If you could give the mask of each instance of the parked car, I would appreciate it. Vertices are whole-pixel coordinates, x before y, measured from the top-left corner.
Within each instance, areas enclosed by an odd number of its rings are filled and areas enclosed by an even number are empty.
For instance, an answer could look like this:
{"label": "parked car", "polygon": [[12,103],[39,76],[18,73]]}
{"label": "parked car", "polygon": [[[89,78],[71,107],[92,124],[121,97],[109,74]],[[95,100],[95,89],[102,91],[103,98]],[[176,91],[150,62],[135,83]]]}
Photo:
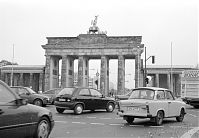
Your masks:
{"label": "parked car", "polygon": [[52,103],[52,99],[48,97],[41,94],[39,94],[34,91],[30,88],[29,87],[17,86],[11,86],[11,89],[22,98],[25,99],[29,100],[28,101],[28,103],[40,106],[47,106],[45,105],[50,104]]}
{"label": "parked car", "polygon": [[41,94],[44,95],[52,99],[52,103],[50,104],[54,104],[54,103],[56,96],[63,88],[53,88],[55,89],[51,89],[46,91]]}
{"label": "parked car", "polygon": [[151,120],[155,122],[156,125],[162,125],[162,123],[164,118],[175,117],[178,122],[182,122],[186,113],[185,103],[181,101],[175,99],[171,91],[167,89],[154,87],[141,87],[143,88],[138,88],[134,89],[131,95],[128,100],[123,100],[119,101],[118,113],[116,113],[130,124],[134,122],[134,118],[151,118]]}
{"label": "parked car", "polygon": [[76,114],[80,114],[84,111],[82,110],[91,110],[93,111],[97,109],[106,109],[107,112],[111,112],[113,111],[115,107],[115,103],[114,98],[112,98],[106,97],[97,90],[92,88],[76,87],[77,88],[72,87],[70,88],[65,88],[61,91],[59,93],[56,97],[54,104],[58,113],[63,113],[65,109],[66,110],[74,110],[75,115]]}
{"label": "parked car", "polygon": [[22,138],[29,137],[40,138],[40,137],[44,138],[48,138],[49,135],[54,125],[54,121],[52,115],[52,113],[48,110],[42,107],[37,106],[29,104],[27,104],[27,100],[20,97],[10,89],[10,87],[2,81],[0,81],[0,137],[3,138]]}

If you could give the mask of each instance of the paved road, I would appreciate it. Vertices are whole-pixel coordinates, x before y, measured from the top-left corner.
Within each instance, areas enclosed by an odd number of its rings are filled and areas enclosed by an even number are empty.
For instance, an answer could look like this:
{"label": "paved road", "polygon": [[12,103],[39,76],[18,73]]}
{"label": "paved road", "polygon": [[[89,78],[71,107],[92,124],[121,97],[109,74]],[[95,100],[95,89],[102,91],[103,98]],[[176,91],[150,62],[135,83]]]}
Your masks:
{"label": "paved road", "polygon": [[74,115],[72,111],[66,111],[62,114],[57,113],[54,106],[49,106],[45,108],[48,108],[53,112],[55,121],[55,126],[49,138],[63,138],[86,137],[121,137],[152,138],[157,138],[155,137],[163,138],[161,137],[168,138],[176,138],[192,136],[192,138],[196,138],[199,137],[198,129],[199,119],[198,121],[199,115],[199,110],[188,106],[187,109],[187,115],[182,123],[176,122],[175,118],[165,119],[165,120],[162,126],[155,126],[147,119],[136,119],[133,125],[128,124],[121,118],[116,115],[117,110],[111,113],[107,113],[107,112],[103,110],[99,110],[93,113],[94,112],[87,111],[80,115]]}

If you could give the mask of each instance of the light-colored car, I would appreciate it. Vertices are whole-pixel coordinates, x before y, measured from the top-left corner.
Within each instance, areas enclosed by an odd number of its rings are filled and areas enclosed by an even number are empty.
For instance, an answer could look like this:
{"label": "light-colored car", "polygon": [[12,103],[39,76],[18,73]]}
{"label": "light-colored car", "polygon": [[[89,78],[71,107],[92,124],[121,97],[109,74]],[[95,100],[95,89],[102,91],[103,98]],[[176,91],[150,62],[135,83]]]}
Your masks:
{"label": "light-colored car", "polygon": [[138,88],[134,89],[131,95],[128,100],[120,100],[119,102],[118,113],[116,113],[130,124],[132,124],[134,120],[134,118],[149,118],[153,121],[154,121],[156,125],[162,125],[163,119],[166,118],[175,117],[178,122],[182,122],[186,113],[185,103],[181,101],[175,99],[171,91],[167,89],[154,87],[141,87],[143,88]]}

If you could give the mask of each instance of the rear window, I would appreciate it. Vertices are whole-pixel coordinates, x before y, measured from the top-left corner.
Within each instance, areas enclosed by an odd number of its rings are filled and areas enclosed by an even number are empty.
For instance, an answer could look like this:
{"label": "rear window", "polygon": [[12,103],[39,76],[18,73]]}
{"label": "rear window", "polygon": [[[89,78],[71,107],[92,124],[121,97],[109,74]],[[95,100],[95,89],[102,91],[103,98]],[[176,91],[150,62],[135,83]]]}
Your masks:
{"label": "rear window", "polygon": [[131,99],[143,99],[152,100],[154,97],[154,91],[149,89],[135,89],[137,90],[133,90],[133,92],[132,92],[130,97],[128,98]]}
{"label": "rear window", "polygon": [[63,91],[62,89],[58,95],[59,97],[59,95],[63,95],[67,94],[68,95],[72,95],[74,90],[76,89],[74,88],[64,88]]}

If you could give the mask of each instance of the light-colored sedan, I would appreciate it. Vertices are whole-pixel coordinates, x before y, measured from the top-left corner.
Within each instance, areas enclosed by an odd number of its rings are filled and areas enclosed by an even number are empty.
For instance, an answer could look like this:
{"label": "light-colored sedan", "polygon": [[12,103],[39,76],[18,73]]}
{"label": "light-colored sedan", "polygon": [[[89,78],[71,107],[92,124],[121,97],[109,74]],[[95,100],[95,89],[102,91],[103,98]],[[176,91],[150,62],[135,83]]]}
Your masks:
{"label": "light-colored sedan", "polygon": [[128,100],[123,100],[119,101],[118,113],[116,113],[130,124],[134,122],[134,118],[149,118],[153,121],[154,121],[156,125],[162,125],[163,119],[166,118],[175,117],[178,122],[182,122],[186,113],[185,103],[181,101],[175,99],[171,91],[167,89],[154,87],[141,87],[143,88],[138,88],[134,89],[131,95]]}

